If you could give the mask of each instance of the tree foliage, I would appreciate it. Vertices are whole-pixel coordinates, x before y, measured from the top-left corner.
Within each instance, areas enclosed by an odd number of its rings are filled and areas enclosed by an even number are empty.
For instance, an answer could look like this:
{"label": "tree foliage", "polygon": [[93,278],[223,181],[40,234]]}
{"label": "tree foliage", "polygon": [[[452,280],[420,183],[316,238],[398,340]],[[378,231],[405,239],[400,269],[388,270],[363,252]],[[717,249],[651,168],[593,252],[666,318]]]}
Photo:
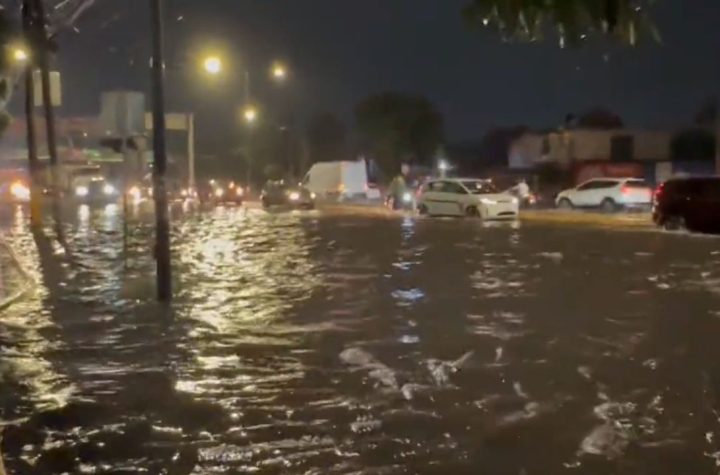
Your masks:
{"label": "tree foliage", "polygon": [[506,40],[528,42],[543,40],[547,35],[556,35],[561,46],[580,44],[591,36],[601,35],[614,37],[627,44],[635,45],[641,37],[649,37],[658,42],[661,38],[647,12],[654,0],[473,0],[464,8],[463,16],[471,27],[487,27],[495,30]]}
{"label": "tree foliage", "polygon": [[703,128],[689,128],[679,132],[671,139],[671,156],[672,160],[689,160],[712,161],[715,157],[715,142],[716,138],[712,132]]}
{"label": "tree foliage", "polygon": [[344,123],[336,116],[330,113],[322,113],[314,116],[310,119],[306,131],[306,135],[309,157],[312,162],[341,160],[346,158],[347,151],[346,136],[346,128]]}
{"label": "tree foliage", "polygon": [[370,154],[370,158],[376,160],[383,172],[390,175],[399,172],[401,163],[406,162],[422,164],[430,164],[434,154],[444,139],[444,122],[441,114],[429,100],[422,96],[390,92],[369,96],[355,107],[355,118],[364,149]]}

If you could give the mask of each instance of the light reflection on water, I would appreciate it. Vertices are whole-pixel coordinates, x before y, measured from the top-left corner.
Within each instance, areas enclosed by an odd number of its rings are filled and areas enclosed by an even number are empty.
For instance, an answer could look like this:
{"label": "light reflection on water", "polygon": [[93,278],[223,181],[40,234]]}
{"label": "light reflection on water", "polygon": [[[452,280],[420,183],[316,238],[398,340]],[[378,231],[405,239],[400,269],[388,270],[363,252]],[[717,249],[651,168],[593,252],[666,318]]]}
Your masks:
{"label": "light reflection on water", "polygon": [[717,349],[720,260],[715,241],[673,236],[480,223],[463,220],[328,218],[316,213],[274,213],[231,207],[176,215],[173,230],[177,300],[170,311],[153,304],[152,225],[142,214],[132,215],[126,242],[119,210],[113,206],[76,208],[64,233],[68,252],[53,239],[34,241],[21,207],[2,218],[7,238],[40,284],[35,293],[0,317],[0,418],[6,426],[3,449],[9,466],[18,473],[297,473],[655,473],[711,473],[719,455]]}

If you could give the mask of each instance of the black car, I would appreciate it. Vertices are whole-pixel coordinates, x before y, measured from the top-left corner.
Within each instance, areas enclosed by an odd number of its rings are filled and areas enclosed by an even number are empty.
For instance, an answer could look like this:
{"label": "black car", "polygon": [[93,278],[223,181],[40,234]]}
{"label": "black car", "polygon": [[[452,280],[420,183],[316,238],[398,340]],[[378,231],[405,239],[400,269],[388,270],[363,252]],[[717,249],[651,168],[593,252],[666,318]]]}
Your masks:
{"label": "black car", "polygon": [[656,224],[670,230],[686,228],[690,230],[704,232],[720,232],[720,177],[692,177],[671,179],[658,187],[655,193],[653,212],[653,219]]}
{"label": "black car", "polygon": [[278,206],[288,206],[293,208],[306,209],[313,209],[315,205],[315,195],[306,188],[300,185],[294,186],[287,184],[283,181],[268,181],[264,187],[261,194],[261,200],[263,207]]}

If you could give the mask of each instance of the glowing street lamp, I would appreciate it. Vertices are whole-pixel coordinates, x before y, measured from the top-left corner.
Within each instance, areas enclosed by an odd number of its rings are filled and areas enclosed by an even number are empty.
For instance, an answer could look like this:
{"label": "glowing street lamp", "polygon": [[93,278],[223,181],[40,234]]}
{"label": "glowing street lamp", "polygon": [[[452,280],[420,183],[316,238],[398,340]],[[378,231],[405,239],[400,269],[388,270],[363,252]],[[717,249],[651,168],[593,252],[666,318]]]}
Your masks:
{"label": "glowing street lamp", "polygon": [[14,61],[19,63],[23,63],[27,61],[29,59],[29,55],[28,53],[24,48],[20,47],[15,47],[12,52],[12,56]]}
{"label": "glowing street lamp", "polygon": [[211,75],[217,75],[221,73],[223,65],[222,64],[222,60],[217,56],[209,56],[203,61],[203,66],[206,72]]}
{"label": "glowing street lamp", "polygon": [[272,68],[272,76],[274,80],[279,81],[283,81],[286,79],[287,75],[287,70],[285,66],[280,63],[275,63]]}
{"label": "glowing street lamp", "polygon": [[258,117],[258,113],[257,109],[253,106],[246,106],[243,111],[243,117],[245,121],[249,124],[253,124],[257,119]]}

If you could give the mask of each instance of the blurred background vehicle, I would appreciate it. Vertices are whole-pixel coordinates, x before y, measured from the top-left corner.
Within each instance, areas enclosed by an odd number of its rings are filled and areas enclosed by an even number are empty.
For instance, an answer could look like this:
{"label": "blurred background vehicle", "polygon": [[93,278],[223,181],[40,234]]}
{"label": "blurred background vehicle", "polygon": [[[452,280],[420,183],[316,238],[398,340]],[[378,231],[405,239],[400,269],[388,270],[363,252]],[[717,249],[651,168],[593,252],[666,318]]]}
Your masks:
{"label": "blurred background vehicle", "polygon": [[653,220],[657,225],[669,230],[687,230],[720,233],[720,177],[690,177],[672,179],[660,185],[655,192],[653,208]]}
{"label": "blurred background vehicle", "polygon": [[187,189],[183,190],[184,198],[192,198],[196,196],[201,203],[211,203],[216,204],[227,203],[242,204],[245,199],[245,188],[236,182],[231,180],[211,179],[211,180],[199,182],[195,190],[191,190]]}
{"label": "blurred background vehicle", "polygon": [[281,180],[278,181],[268,181],[263,188],[261,195],[261,200],[263,207],[267,208],[273,206],[286,206],[301,209],[314,209],[316,194],[305,187],[301,185],[290,185]]}
{"label": "blurred background vehicle", "polygon": [[120,197],[119,187],[102,177],[94,177],[87,180],[76,181],[74,185],[73,194],[76,201],[84,203],[102,203],[104,204],[117,202]]}
{"label": "blurred background vehicle", "polygon": [[354,161],[320,162],[313,165],[304,177],[302,185],[310,191],[323,198],[340,200],[367,199],[370,188],[368,181],[367,167],[364,160]]}
{"label": "blurred background vehicle", "polygon": [[598,208],[606,212],[634,209],[649,209],[652,204],[652,189],[645,181],[635,178],[599,178],[589,180],[576,187],[562,191],[556,198],[556,206],[561,209],[584,208]]}

